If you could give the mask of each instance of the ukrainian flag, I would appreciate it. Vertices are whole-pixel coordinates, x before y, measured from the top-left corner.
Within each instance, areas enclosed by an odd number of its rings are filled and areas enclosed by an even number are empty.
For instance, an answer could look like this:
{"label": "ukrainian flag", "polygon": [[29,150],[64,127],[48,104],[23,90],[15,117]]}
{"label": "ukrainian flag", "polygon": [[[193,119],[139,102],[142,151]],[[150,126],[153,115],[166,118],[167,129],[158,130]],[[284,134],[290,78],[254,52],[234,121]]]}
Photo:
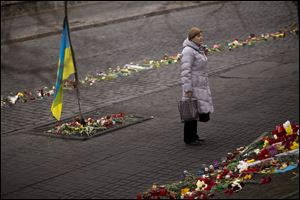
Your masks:
{"label": "ukrainian flag", "polygon": [[73,60],[69,39],[67,19],[65,18],[64,20],[62,37],[61,42],[60,55],[59,59],[58,66],[57,76],[55,89],[54,100],[51,107],[52,115],[58,120],[60,120],[62,110],[63,94],[63,88],[64,86],[63,81],[67,79],[71,74],[75,73],[75,69],[74,65]]}

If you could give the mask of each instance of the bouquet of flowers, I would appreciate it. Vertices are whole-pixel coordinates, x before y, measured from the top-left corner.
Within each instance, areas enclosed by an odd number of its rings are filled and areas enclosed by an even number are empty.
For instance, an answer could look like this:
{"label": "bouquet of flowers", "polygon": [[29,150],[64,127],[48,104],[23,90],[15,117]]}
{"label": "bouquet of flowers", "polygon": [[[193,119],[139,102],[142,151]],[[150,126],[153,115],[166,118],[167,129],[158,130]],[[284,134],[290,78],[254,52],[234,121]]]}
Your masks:
{"label": "bouquet of flowers", "polygon": [[48,133],[51,133],[59,135],[73,135],[90,136],[94,134],[98,131],[101,130],[105,130],[109,128],[115,127],[117,125],[121,125],[126,123],[124,122],[130,121],[131,116],[126,116],[124,112],[122,112],[117,114],[109,115],[96,119],[90,117],[83,121],[82,123],[79,118],[77,118],[70,122],[64,123],[55,127],[52,129],[48,130]]}
{"label": "bouquet of flowers", "polygon": [[263,175],[259,180],[255,179],[256,174],[282,173],[299,167],[299,125],[292,124],[288,121],[283,124],[276,126],[276,129],[271,132],[266,132],[262,136],[246,147],[240,147],[231,153],[227,153],[227,156],[222,158],[220,162],[216,161],[207,167],[204,163],[196,176],[184,170],[184,177],[181,181],[167,185],[159,186],[153,185],[150,190],[142,194],[137,194],[137,199],[157,199],[161,198],[166,199],[205,199],[214,195],[216,191],[223,191],[227,194],[232,194],[242,189],[246,183],[266,184],[271,181],[271,177]]}

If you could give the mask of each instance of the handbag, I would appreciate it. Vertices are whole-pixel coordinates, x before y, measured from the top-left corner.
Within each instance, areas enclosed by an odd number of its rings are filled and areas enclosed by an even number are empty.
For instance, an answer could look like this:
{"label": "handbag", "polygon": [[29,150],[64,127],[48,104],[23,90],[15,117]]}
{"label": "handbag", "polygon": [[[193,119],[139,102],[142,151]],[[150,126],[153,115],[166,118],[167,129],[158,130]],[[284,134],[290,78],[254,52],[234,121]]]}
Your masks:
{"label": "handbag", "polygon": [[211,113],[199,113],[199,121],[202,122],[208,122],[210,119],[210,115],[209,114]]}
{"label": "handbag", "polygon": [[180,114],[181,120],[182,122],[187,121],[197,120],[198,118],[197,104],[197,100],[187,99],[189,100],[182,100],[178,101],[178,109]]}

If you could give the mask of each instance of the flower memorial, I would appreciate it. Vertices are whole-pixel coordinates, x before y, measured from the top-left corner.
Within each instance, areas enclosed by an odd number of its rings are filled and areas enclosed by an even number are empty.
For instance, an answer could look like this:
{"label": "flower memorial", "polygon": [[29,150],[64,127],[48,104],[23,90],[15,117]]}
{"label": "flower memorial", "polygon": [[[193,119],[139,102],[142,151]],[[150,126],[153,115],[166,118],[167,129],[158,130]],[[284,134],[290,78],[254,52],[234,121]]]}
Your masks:
{"label": "flower memorial", "polygon": [[138,121],[138,118],[132,115],[127,115],[123,112],[120,112],[120,113],[109,115],[99,118],[92,118],[90,117],[83,121],[85,122],[80,122],[80,121],[79,117],[70,122],[64,123],[55,127],[54,128],[47,131],[47,133],[56,134],[54,135],[71,136],[88,136],[86,137],[93,136],[98,131],[102,131],[107,130],[113,128],[124,126],[130,123],[132,123]]}
{"label": "flower memorial", "polygon": [[112,80],[119,77],[128,76],[136,72],[147,70],[155,68],[158,68],[163,65],[167,65],[172,64],[177,62],[180,57],[180,53],[176,56],[172,56],[164,55],[164,56],[161,60],[157,61],[153,60],[144,60],[142,64],[134,64],[132,63],[124,65],[123,67],[117,66],[116,69],[108,68],[107,72],[103,72],[89,73],[87,75],[83,80],[80,80],[80,83],[84,85],[86,84],[88,85],[92,85],[97,81]]}
{"label": "flower memorial", "polygon": [[[177,63],[181,56],[180,54],[169,56],[166,53],[161,60],[145,60],[139,64],[129,63],[131,64],[126,64],[122,67],[118,66],[114,69],[110,68],[104,72],[92,72],[87,74],[86,77],[79,81],[80,84],[89,86],[94,84],[98,81],[106,81],[115,79],[121,77],[128,76],[136,72],[152,69],[158,68],[164,65],[168,65],[172,64]],[[209,55],[216,52],[224,52],[226,49],[230,51],[246,46],[250,47],[257,43],[264,41],[270,41],[279,38],[283,38],[290,34],[298,34],[299,30],[295,23],[285,28],[274,33],[268,33],[257,35],[253,34],[249,34],[248,38],[244,39],[235,39],[231,42],[227,42],[224,44],[215,44],[209,48],[205,45],[205,52]],[[55,87],[53,86],[49,88],[44,87],[31,91],[27,90],[21,91],[14,93],[10,93],[10,95],[5,97],[1,95],[1,108],[9,106],[20,102],[24,103],[33,100],[40,100],[53,95],[55,92]],[[74,89],[74,81],[68,79],[64,84],[64,89]]]}
{"label": "flower memorial", "polygon": [[226,157],[222,158],[220,162],[216,161],[207,167],[204,163],[196,175],[185,170],[183,173],[183,179],[177,183],[158,186],[155,183],[149,191],[137,194],[137,199],[206,199],[215,195],[217,191],[222,191],[227,194],[232,194],[242,189],[245,184],[267,184],[273,180],[268,174],[277,173],[281,173],[292,170],[299,167],[299,125],[292,124],[288,121],[283,124],[276,126],[275,130],[266,133],[251,144],[246,147],[239,147],[233,153],[228,153]]}

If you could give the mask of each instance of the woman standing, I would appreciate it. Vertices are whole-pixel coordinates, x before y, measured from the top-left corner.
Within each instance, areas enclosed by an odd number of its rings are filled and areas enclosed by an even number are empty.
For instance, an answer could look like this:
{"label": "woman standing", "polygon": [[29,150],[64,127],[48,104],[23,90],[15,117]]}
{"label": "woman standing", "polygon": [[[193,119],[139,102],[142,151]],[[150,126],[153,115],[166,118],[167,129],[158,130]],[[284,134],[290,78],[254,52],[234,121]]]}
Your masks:
{"label": "woman standing", "polygon": [[[183,48],[181,62],[181,80],[182,84],[183,94],[182,100],[189,100],[187,99],[197,100],[197,104],[199,116],[201,119],[205,118],[204,121],[209,121],[209,114],[214,111],[211,94],[208,78],[208,73],[207,58],[205,54],[204,48],[202,47],[203,41],[203,34],[201,30],[196,27],[192,27],[188,32],[188,37],[183,43]],[[197,133],[197,120],[191,121],[184,121],[184,142],[188,144],[196,144],[200,141],[199,137]]]}

